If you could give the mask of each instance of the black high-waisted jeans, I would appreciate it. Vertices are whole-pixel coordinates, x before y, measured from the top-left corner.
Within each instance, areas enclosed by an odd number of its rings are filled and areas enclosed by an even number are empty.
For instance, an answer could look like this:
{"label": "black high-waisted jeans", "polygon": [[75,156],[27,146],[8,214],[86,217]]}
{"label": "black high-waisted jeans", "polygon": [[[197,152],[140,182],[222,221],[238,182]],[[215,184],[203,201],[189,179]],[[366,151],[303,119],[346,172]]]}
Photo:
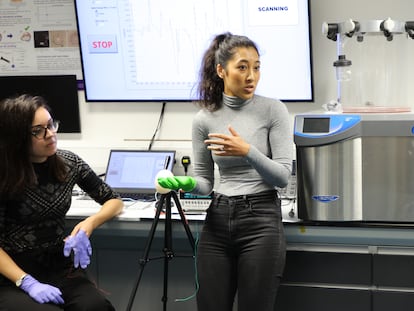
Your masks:
{"label": "black high-waisted jeans", "polygon": [[286,247],[282,220],[280,200],[276,191],[267,191],[253,195],[228,197],[220,194],[216,194],[207,212],[206,220],[199,241],[197,252],[197,268],[199,283],[199,290],[197,294],[198,311],[231,311],[236,294],[238,298],[237,303],[239,311],[273,311],[277,292],[285,265]]}

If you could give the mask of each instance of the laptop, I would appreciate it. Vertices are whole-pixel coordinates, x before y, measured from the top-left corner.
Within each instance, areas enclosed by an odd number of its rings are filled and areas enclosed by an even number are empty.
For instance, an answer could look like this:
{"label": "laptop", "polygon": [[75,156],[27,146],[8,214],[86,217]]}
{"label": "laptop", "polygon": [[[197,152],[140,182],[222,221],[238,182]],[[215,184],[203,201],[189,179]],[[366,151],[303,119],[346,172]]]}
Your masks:
{"label": "laptop", "polygon": [[175,161],[175,151],[171,150],[110,150],[108,162],[105,175],[105,182],[111,186],[113,190],[119,193],[123,199],[143,200],[154,201],[156,192],[154,181],[156,174],[161,170],[166,169],[172,171]]}

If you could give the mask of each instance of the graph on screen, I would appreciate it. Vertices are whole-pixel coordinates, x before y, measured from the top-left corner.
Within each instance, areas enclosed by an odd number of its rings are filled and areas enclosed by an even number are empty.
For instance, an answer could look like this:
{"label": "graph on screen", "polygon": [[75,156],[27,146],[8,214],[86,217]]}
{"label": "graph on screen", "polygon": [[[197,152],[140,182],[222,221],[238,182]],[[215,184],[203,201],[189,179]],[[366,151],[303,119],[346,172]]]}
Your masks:
{"label": "graph on screen", "polygon": [[196,99],[195,87],[198,79],[202,55],[215,35],[228,31],[235,34],[246,35],[256,42],[260,51],[262,64],[261,68],[262,76],[257,91],[261,95],[287,100],[312,100],[312,80],[308,0],[178,0],[77,0],[75,5],[78,25],[87,100],[140,100],[144,101],[159,100],[172,100],[183,101]]}

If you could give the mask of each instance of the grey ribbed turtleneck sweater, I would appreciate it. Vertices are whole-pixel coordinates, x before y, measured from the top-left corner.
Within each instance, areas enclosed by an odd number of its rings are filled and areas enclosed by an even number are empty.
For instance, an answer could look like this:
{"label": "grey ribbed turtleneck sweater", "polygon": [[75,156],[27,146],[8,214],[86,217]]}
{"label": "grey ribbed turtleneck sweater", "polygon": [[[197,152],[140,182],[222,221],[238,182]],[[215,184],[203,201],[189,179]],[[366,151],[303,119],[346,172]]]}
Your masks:
{"label": "grey ribbed turtleneck sweater", "polygon": [[[223,106],[217,111],[211,112],[201,109],[194,118],[192,131],[194,167],[193,174],[197,181],[197,187],[191,192],[201,194],[209,194],[214,187],[216,192],[231,196],[257,193],[278,187],[286,187],[291,170],[293,150],[293,134],[291,130],[289,114],[285,105],[280,101],[256,95],[251,99],[247,100],[223,95]],[[228,128],[229,124],[250,145],[250,149],[246,157],[222,156],[213,155],[204,143],[210,133],[221,133],[230,135]],[[214,163],[219,167],[219,183],[215,182]]]}

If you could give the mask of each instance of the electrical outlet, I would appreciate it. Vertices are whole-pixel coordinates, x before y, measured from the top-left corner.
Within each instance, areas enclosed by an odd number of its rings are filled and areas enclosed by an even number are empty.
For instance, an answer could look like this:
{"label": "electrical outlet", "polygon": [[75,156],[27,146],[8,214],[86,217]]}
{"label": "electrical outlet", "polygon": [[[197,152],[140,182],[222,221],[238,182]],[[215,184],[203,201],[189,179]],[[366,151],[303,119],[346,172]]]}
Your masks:
{"label": "electrical outlet", "polygon": [[[186,174],[185,173],[184,167],[181,161],[183,157],[190,157],[190,160],[192,160],[192,150],[190,149],[176,149],[175,162],[175,164],[173,170],[174,175],[178,176],[182,176]],[[192,172],[192,165],[191,163],[188,167],[187,175],[191,176]]]}

